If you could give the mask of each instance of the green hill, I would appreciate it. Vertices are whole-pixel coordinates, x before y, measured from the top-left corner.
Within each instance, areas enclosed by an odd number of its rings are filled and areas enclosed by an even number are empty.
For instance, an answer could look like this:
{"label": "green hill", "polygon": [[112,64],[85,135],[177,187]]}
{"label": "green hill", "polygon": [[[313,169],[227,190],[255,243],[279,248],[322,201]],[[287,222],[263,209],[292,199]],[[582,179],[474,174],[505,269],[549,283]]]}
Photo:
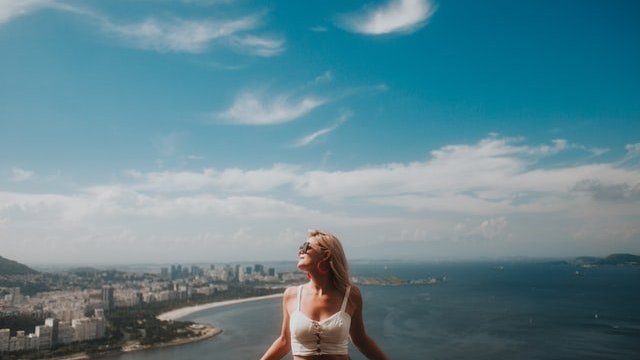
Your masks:
{"label": "green hill", "polygon": [[27,266],[12,260],[7,259],[0,256],[0,275],[15,275],[34,274],[39,273],[32,269]]}

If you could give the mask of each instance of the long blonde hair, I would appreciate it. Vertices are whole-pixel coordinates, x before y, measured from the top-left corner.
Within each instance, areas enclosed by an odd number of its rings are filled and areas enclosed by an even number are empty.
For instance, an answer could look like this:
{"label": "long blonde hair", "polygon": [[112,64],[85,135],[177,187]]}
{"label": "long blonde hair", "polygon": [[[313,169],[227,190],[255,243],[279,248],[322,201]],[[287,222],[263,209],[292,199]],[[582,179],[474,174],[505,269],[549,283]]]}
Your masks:
{"label": "long blonde hair", "polygon": [[308,240],[315,239],[318,245],[330,254],[328,259],[332,281],[335,288],[342,292],[345,292],[347,287],[351,285],[348,264],[345,253],[341,244],[337,237],[329,233],[323,232],[319,230],[308,230]]}

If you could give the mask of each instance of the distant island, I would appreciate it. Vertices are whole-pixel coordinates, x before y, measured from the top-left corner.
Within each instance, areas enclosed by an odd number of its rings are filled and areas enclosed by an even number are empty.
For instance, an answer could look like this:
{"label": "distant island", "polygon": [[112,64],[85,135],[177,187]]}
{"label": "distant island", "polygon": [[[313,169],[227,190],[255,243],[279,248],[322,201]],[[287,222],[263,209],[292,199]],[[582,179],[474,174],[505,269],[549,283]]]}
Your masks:
{"label": "distant island", "polygon": [[604,258],[588,256],[583,256],[575,258],[577,265],[582,266],[612,265],[640,265],[640,256],[631,254],[623,253],[617,254],[611,254]]}
{"label": "distant island", "polygon": [[431,285],[446,282],[446,276],[434,277],[429,277],[420,279],[408,280],[402,279],[398,277],[368,277],[354,276],[350,278],[352,282],[357,285],[380,286],[393,286],[416,285]]}

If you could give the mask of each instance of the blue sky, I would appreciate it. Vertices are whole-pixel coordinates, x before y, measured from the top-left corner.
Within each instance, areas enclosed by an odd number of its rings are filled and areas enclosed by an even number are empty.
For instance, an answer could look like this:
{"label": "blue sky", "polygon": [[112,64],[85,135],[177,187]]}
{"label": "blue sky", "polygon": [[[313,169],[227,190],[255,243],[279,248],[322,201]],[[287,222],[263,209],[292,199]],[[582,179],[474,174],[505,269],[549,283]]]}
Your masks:
{"label": "blue sky", "polygon": [[424,0],[336,1],[149,0],[145,1],[0,0],[0,255],[30,263],[60,262],[86,263],[281,260],[292,259],[308,228],[321,228],[338,234],[351,258],[455,259],[480,257],[605,255],[612,252],[640,252],[640,49],[640,6],[634,1],[478,1],[433,2]]}

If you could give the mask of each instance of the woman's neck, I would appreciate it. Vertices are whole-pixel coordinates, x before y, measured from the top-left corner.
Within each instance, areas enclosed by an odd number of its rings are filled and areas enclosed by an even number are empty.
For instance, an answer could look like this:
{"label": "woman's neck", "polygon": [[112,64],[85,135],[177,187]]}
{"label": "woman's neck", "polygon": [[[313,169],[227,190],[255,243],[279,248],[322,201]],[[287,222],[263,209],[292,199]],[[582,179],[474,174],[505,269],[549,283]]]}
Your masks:
{"label": "woman's neck", "polygon": [[311,273],[309,284],[310,288],[317,294],[323,294],[331,291],[334,287],[330,277],[327,275],[323,275]]}

